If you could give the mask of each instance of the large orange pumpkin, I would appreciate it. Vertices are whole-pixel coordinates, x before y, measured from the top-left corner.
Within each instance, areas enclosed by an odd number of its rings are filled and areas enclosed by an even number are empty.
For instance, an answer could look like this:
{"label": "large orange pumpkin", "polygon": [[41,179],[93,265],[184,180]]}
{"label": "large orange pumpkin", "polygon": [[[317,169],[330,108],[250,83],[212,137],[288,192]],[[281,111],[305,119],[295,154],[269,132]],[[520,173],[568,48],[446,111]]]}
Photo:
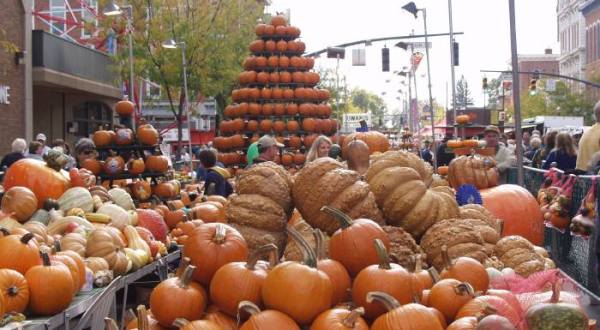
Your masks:
{"label": "large orange pumpkin", "polygon": [[193,275],[195,280],[203,284],[209,284],[215,272],[224,265],[230,262],[240,262],[246,260],[248,256],[248,248],[245,240],[237,230],[227,225],[220,223],[210,223],[201,225],[190,234],[184,246],[183,255],[190,258],[191,264],[197,267]]}
{"label": "large orange pumpkin", "polygon": [[44,162],[31,159],[22,159],[10,166],[6,172],[3,183],[6,190],[16,186],[28,187],[34,193],[37,198],[37,202],[38,208],[42,208],[44,202],[48,199],[58,199],[71,186],[68,177],[68,173],[64,171],[56,171],[47,166]]}
{"label": "large orange pumpkin", "polygon": [[204,202],[199,204],[192,208],[191,212],[193,219],[199,219],[207,223],[214,222],[226,223],[227,221],[225,211],[222,206],[220,207],[215,204],[217,203],[209,202]]}
{"label": "large orange pumpkin", "polygon": [[102,167],[103,169],[102,163],[98,160],[97,159],[89,158],[90,159],[86,159],[82,162],[81,167],[88,170],[94,174],[95,175],[99,175],[102,171]]}
{"label": "large orange pumpkin", "polygon": [[356,132],[352,133],[345,138],[342,148],[343,156],[344,158],[347,157],[348,150],[348,146],[355,138],[363,141],[368,145],[370,153],[379,152],[383,153],[389,149],[389,141],[386,136],[379,132],[375,131],[371,131],[369,132]]}
{"label": "large orange pumpkin", "polygon": [[168,169],[168,158],[164,156],[161,156],[153,155],[146,158],[146,168],[151,172],[159,173],[163,173],[167,171]]}
{"label": "large orange pumpkin", "polygon": [[109,145],[112,143],[112,136],[111,132],[104,130],[100,130],[95,132],[92,138],[94,143],[97,147],[101,147]]}
{"label": "large orange pumpkin", "polygon": [[527,239],[535,245],[541,246],[544,241],[544,231],[543,216],[538,203],[533,195],[526,189],[517,185],[509,184],[504,184],[488,189],[484,189],[480,191],[483,201],[483,206],[493,214],[497,218],[503,220],[504,224],[502,236],[519,235]]}
{"label": "large orange pumpkin", "polygon": [[65,265],[50,261],[48,254],[42,251],[43,264],[34,266],[29,269],[25,275],[29,286],[30,294],[29,310],[36,315],[53,315],[64,310],[71,303],[73,296],[72,294],[74,285],[70,271]]}

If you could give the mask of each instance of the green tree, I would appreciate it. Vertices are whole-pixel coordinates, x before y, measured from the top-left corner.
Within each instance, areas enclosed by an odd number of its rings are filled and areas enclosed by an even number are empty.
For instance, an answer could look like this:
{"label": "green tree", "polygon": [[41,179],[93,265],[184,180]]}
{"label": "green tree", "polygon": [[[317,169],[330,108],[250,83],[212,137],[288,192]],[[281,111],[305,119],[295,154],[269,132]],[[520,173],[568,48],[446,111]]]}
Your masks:
{"label": "green tree", "polygon": [[474,104],[471,94],[471,90],[469,88],[468,83],[462,75],[456,85],[456,90],[455,94],[456,102],[456,106],[459,108],[465,108]]}
{"label": "green tree", "polygon": [[[135,69],[136,75],[149,79],[161,85],[177,122],[179,144],[182,138],[182,127],[185,116],[181,49],[172,50],[161,47],[164,41],[172,38],[178,42],[185,42],[185,56],[187,64],[188,98],[191,104],[205,96],[214,96],[217,100],[219,112],[222,111],[236,82],[237,75],[242,71],[241,63],[248,54],[247,46],[254,37],[254,27],[258,19],[262,17],[264,6],[262,2],[250,0],[229,1],[221,0],[130,0],[129,4],[133,6],[133,26]],[[115,57],[116,69],[124,80],[129,80],[127,47],[120,47],[120,51]],[[125,23],[123,19],[116,17],[104,20],[105,27],[116,27],[116,31],[123,31]],[[124,32],[119,36],[121,45],[126,45],[127,36]],[[102,0],[101,7],[110,0]]]}
{"label": "green tree", "polygon": [[[329,90],[330,94],[330,99],[329,101],[332,107],[333,113],[332,117],[337,118],[345,113],[356,113],[360,112],[350,101],[350,94],[345,75],[339,72],[339,85],[338,83],[336,73],[334,69],[320,67],[315,70],[320,74],[320,88]],[[336,99],[339,98],[339,109],[337,108]]]}
{"label": "green tree", "polygon": [[371,92],[364,89],[358,88],[354,88],[351,93],[351,103],[361,112],[371,112],[372,115],[373,125],[377,127],[383,126],[384,122],[384,118],[386,107],[384,100],[379,96]]}
{"label": "green tree", "polygon": [[494,78],[489,81],[487,90],[485,91],[486,97],[486,107],[490,109],[496,109],[502,106],[499,101],[501,97],[501,80]]}

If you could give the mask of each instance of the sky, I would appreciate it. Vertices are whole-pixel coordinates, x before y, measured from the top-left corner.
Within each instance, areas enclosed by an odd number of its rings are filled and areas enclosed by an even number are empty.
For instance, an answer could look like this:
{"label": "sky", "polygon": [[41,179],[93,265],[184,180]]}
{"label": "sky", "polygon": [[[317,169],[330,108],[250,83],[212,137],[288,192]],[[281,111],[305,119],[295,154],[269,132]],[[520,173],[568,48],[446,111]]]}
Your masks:
{"label": "sky", "polygon": [[[348,0],[273,0],[267,11],[272,13],[290,10],[291,23],[302,30],[301,39],[307,44],[307,53],[339,44],[363,39],[407,35],[413,30],[415,34],[423,34],[423,17],[421,12],[417,19],[401,7],[409,1],[403,0],[372,0],[368,1]],[[484,75],[490,79],[498,76],[492,73],[484,74],[480,70],[503,70],[509,68],[511,52],[508,0],[452,0],[452,7],[454,32],[464,32],[454,38],[460,45],[459,55],[460,65],[455,68],[456,82],[463,74],[468,83],[476,106],[483,106],[483,92],[481,82]],[[345,74],[349,87],[360,87],[379,95],[385,92],[384,99],[388,105],[389,113],[401,107],[401,101],[397,100],[399,93],[402,78],[391,74],[395,70],[400,70],[409,64],[409,53],[393,45],[398,41],[375,43],[367,47],[360,45],[346,49],[346,59],[340,63],[340,74]],[[543,54],[545,48],[551,48],[555,54],[560,51],[557,36],[556,0],[515,0],[516,15],[517,49],[519,54]],[[450,43],[447,36],[431,38],[430,59],[433,98],[444,106],[447,100],[451,103]],[[427,8],[427,26],[429,34],[449,32],[448,0],[416,0],[417,8]],[[425,57],[417,70],[417,87],[419,101],[428,99]],[[366,67],[352,67],[352,48],[366,48]],[[390,50],[390,72],[381,72],[381,48],[387,45]],[[323,56],[316,60],[316,66],[335,68],[335,60]]]}

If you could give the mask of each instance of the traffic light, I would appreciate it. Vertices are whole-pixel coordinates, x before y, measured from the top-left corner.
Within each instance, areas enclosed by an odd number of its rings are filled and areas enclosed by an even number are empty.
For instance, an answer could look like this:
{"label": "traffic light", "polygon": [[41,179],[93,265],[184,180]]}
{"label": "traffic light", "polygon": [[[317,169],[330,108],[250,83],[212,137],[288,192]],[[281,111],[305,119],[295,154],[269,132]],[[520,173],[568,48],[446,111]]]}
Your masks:
{"label": "traffic light", "polygon": [[389,60],[389,48],[385,47],[386,48],[382,48],[382,71],[384,72],[388,72],[390,71]]}
{"label": "traffic light", "polygon": [[455,66],[459,66],[459,46],[458,42],[453,42],[453,49],[454,57],[454,61],[453,65]]}
{"label": "traffic light", "polygon": [[537,79],[531,79],[529,86],[530,94],[531,95],[535,95],[537,92]]}
{"label": "traffic light", "polygon": [[482,80],[482,87],[484,90],[488,88],[488,84],[487,77],[484,77]]}
{"label": "traffic light", "polygon": [[537,68],[535,71],[534,69],[533,75],[533,79],[537,80],[540,79],[540,72]]}

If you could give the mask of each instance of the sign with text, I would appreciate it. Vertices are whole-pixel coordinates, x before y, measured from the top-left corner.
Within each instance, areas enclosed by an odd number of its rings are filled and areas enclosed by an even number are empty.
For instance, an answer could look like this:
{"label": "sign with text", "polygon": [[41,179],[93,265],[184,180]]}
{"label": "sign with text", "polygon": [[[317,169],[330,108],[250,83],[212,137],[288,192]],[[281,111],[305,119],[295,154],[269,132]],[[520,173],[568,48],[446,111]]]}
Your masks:
{"label": "sign with text", "polygon": [[10,96],[9,92],[10,88],[9,86],[5,85],[0,85],[0,104],[6,104],[6,105],[10,104],[9,98]]}
{"label": "sign with text", "polygon": [[343,126],[344,131],[349,132],[354,132],[356,128],[360,127],[360,121],[365,120],[368,127],[372,127],[372,121],[370,113],[354,113],[350,114],[343,114]]}

